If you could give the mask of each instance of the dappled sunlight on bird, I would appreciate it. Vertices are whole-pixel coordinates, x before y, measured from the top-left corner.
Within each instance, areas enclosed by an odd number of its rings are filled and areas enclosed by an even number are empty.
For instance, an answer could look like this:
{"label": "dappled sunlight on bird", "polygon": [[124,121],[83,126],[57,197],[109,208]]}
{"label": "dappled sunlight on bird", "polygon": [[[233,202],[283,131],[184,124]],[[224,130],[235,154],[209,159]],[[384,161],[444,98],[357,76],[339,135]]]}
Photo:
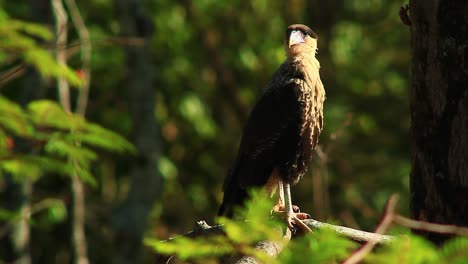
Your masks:
{"label": "dappled sunlight on bird", "polygon": [[323,105],[325,98],[325,91],[319,75],[320,62],[315,58],[317,47],[317,36],[308,26],[296,24],[287,28],[285,42],[286,60],[274,74],[264,93],[259,99],[253,108],[246,123],[237,155],[225,179],[223,188],[224,192],[224,198],[218,214],[233,218],[234,207],[243,205],[248,196],[248,189],[254,187],[264,187],[272,197],[278,188],[279,196],[278,203],[272,210],[282,213],[289,228],[298,227],[306,232],[311,230],[300,220],[308,217],[305,213],[295,212],[291,197],[291,185],[297,184],[305,172],[312,158],[312,153],[317,144],[319,136],[323,128]]}

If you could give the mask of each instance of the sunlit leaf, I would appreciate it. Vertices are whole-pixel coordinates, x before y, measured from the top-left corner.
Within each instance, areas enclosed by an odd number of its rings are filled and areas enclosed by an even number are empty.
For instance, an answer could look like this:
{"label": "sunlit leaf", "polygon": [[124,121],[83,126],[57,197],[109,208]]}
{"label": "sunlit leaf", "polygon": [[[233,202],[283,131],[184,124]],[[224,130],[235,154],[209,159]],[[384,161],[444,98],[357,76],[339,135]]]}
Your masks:
{"label": "sunlit leaf", "polygon": [[97,156],[96,153],[87,148],[80,146],[73,142],[66,141],[59,137],[54,137],[49,140],[45,146],[45,151],[51,154],[56,154],[62,157],[67,158],[73,159],[81,163],[88,163],[92,161],[96,160]]}
{"label": "sunlit leaf", "polygon": [[20,181],[27,179],[34,180],[38,178],[38,177],[42,175],[42,169],[39,165],[34,162],[30,162],[30,161],[19,158],[4,160],[0,162],[0,168],[5,171],[11,174],[15,180]]}
{"label": "sunlit leaf", "polygon": [[135,153],[135,149],[133,145],[124,138],[118,134],[110,130],[104,128],[96,124],[90,123],[86,123],[84,132],[85,133],[81,132],[77,135],[79,140],[92,146],[100,147],[106,150],[118,152],[122,152]]}
{"label": "sunlit leaf", "polygon": [[468,238],[464,237],[458,237],[450,240],[444,244],[440,251],[441,262],[446,263],[457,264],[468,263]]}
{"label": "sunlit leaf", "polygon": [[146,238],[144,241],[145,245],[153,248],[157,252],[161,254],[170,255],[176,253],[178,257],[182,259],[195,258],[205,257],[209,256],[210,257],[226,254],[232,252],[233,250],[232,246],[228,243],[224,237],[220,236],[214,236],[205,238],[201,237],[196,239],[192,239],[183,237],[180,237],[171,241],[161,241],[154,239],[150,238]]}
{"label": "sunlit leaf", "polygon": [[59,199],[52,198],[49,198],[42,200],[39,202],[32,205],[32,209],[31,209],[33,213],[37,213],[45,210],[47,213],[48,218],[51,222],[56,223],[61,222],[65,220],[67,216],[67,210],[65,205],[63,201]]}
{"label": "sunlit leaf", "polygon": [[27,114],[23,111],[19,105],[13,102],[2,96],[0,96],[0,126],[4,127],[4,128],[9,130],[17,135],[24,136],[29,136],[33,134],[34,129],[29,120]]}
{"label": "sunlit leaf", "polygon": [[420,237],[409,234],[397,239],[387,246],[385,246],[375,252],[366,258],[366,263],[404,263],[413,264],[440,263],[440,259],[434,245]]}
{"label": "sunlit leaf", "polygon": [[338,263],[351,254],[351,250],[357,246],[348,239],[339,235],[331,230],[324,229],[322,230],[316,230],[311,234],[297,239],[288,244],[288,247],[284,249],[284,250],[279,257],[278,263],[300,263],[306,260],[311,263]]}
{"label": "sunlit leaf", "polygon": [[60,105],[53,101],[47,100],[38,100],[30,103],[27,107],[35,124],[42,126],[49,126],[54,128],[65,129],[70,129],[74,127],[74,120],[71,114],[67,114],[61,107]]}

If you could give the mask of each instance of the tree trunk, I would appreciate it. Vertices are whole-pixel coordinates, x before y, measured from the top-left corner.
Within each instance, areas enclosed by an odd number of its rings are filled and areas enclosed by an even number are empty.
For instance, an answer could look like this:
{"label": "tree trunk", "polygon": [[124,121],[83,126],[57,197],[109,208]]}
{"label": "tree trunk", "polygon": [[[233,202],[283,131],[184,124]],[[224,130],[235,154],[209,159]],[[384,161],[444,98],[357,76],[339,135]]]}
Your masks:
{"label": "tree trunk", "polygon": [[[419,220],[464,226],[468,226],[468,64],[468,2],[464,0],[411,0],[410,5],[412,51],[413,62],[412,67],[411,103],[412,161],[411,184],[411,204],[413,217]],[[438,244],[444,241],[448,237],[425,233],[426,237]]]}
{"label": "tree trunk", "polygon": [[117,15],[120,22],[121,32],[124,37],[138,37],[146,39],[145,45],[125,47],[127,70],[126,83],[128,94],[129,110],[131,114],[133,123],[133,141],[137,149],[137,156],[130,166],[130,188],[127,198],[117,209],[113,217],[114,239],[115,243],[114,250],[114,263],[142,263],[142,237],[147,225],[147,217],[154,203],[161,193],[163,181],[157,170],[157,160],[159,156],[159,140],[158,129],[154,113],[156,100],[155,95],[154,70],[149,45],[153,29],[151,18],[147,15],[140,0],[115,0]]}

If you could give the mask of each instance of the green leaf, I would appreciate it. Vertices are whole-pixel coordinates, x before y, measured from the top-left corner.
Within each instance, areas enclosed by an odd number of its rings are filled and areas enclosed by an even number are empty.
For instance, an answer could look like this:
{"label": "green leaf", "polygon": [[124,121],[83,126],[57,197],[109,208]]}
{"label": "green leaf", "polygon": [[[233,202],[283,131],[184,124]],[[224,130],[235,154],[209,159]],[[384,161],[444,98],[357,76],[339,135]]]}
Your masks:
{"label": "green leaf", "polygon": [[67,210],[65,205],[63,201],[59,199],[51,198],[47,198],[37,203],[32,206],[32,211],[36,213],[40,211],[46,210],[48,217],[49,221],[56,223],[61,222],[66,219],[67,214]]}
{"label": "green leaf", "polygon": [[24,32],[28,34],[42,39],[47,41],[52,39],[53,35],[49,29],[40,24],[23,21],[14,19],[10,19],[8,23],[10,29],[16,29],[16,30]]}
{"label": "green leaf", "polygon": [[305,260],[311,263],[338,263],[351,254],[351,251],[356,245],[348,239],[339,235],[334,231],[327,229],[323,229],[321,230],[316,230],[311,234],[291,241],[278,258],[278,263],[301,263]]}
{"label": "green leaf", "polygon": [[65,140],[59,136],[57,136],[50,139],[45,146],[45,151],[50,154],[55,154],[59,156],[75,160],[81,164],[86,164],[97,159],[97,156],[95,152],[87,148],[78,145],[74,142],[70,142]]}
{"label": "green leaf", "polygon": [[84,168],[80,166],[76,166],[76,164],[73,169],[80,179],[89,184],[93,187],[95,187],[97,186],[97,182],[93,175],[91,173],[89,169],[90,168]]}
{"label": "green leaf", "polygon": [[68,162],[63,160],[51,157],[43,156],[30,155],[26,155],[19,158],[24,162],[28,162],[36,164],[43,172],[51,172],[61,174],[59,175],[69,176],[73,170],[73,169],[72,165]]}
{"label": "green leaf", "polygon": [[91,123],[87,122],[85,126],[85,130],[80,132],[77,136],[79,140],[92,146],[100,147],[106,150],[118,152],[124,152],[135,153],[136,151],[133,145],[124,138],[116,133],[110,130],[104,128],[96,124]]}
{"label": "green leaf", "polygon": [[27,107],[34,123],[37,125],[69,130],[73,128],[75,121],[72,114],[68,114],[64,111],[60,105],[53,101],[47,100],[38,100],[30,103]]}
{"label": "green leaf", "polygon": [[161,155],[158,161],[158,167],[159,171],[161,174],[166,180],[171,179],[175,179],[176,176],[178,172],[177,168],[173,162],[166,157]]}
{"label": "green leaf", "polygon": [[0,126],[1,126],[8,130],[16,135],[23,136],[30,136],[34,133],[34,129],[27,115],[18,104],[15,103],[0,95]]}
{"label": "green leaf", "polygon": [[82,86],[83,82],[81,78],[70,68],[68,66],[59,64],[47,49],[40,46],[35,38],[38,38],[47,41],[51,39],[53,35],[47,28],[39,24],[10,19],[4,19],[0,25],[0,52],[10,53],[14,53],[21,57],[25,62],[33,65],[43,76],[58,77],[63,77],[71,84],[78,88]]}
{"label": "green leaf", "polygon": [[251,199],[246,202],[245,209],[237,209],[237,216],[247,221],[238,221],[220,217],[219,222],[224,225],[224,229],[228,237],[235,243],[244,243],[252,245],[257,242],[265,240],[276,241],[280,241],[282,238],[282,233],[281,226],[285,227],[284,223],[278,221],[272,218],[270,214],[273,204],[273,200],[269,198],[265,191],[263,189],[257,190],[254,189],[249,191]]}
{"label": "green leaf", "polygon": [[233,247],[228,243],[224,237],[220,236],[192,239],[184,237],[179,237],[170,241],[159,241],[153,238],[147,238],[144,240],[144,244],[152,248],[157,252],[164,255],[177,254],[177,256],[183,259],[206,257],[210,257],[222,255],[229,253],[233,251]]}
{"label": "green leaf", "polygon": [[367,257],[365,260],[366,263],[398,263],[419,264],[441,263],[436,248],[430,242],[418,236],[409,234],[404,236],[399,237],[387,246],[383,247]]}
{"label": "green leaf", "polygon": [[457,237],[446,242],[443,246],[440,251],[441,262],[444,263],[459,264],[468,263],[468,238],[464,237]]}
{"label": "green leaf", "polygon": [[16,181],[22,181],[26,179],[35,180],[39,178],[42,174],[42,169],[37,163],[26,160],[19,158],[13,158],[15,159],[4,160],[0,162],[0,168],[4,171],[11,173]]}

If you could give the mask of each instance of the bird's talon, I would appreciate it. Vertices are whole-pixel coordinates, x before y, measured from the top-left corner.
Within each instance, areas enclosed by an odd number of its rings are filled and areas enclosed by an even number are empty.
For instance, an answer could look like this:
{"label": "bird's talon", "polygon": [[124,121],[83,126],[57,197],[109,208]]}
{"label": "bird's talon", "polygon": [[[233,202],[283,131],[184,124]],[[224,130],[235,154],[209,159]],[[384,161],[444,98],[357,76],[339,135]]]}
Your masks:
{"label": "bird's talon", "polygon": [[[312,231],[307,225],[302,222],[301,217],[303,220],[304,218],[305,220],[308,215],[308,214],[302,213],[298,214],[286,215],[286,222],[289,229],[294,233],[296,233],[298,229],[305,233],[308,233]],[[300,215],[301,218],[299,218]]]}
{"label": "bird's talon", "polygon": [[293,208],[293,212],[296,213],[300,213],[300,209],[297,205],[293,205],[292,208]]}
{"label": "bird's talon", "polygon": [[306,219],[310,219],[311,218],[310,214],[304,213],[297,213],[295,214],[298,219],[302,220]]}

